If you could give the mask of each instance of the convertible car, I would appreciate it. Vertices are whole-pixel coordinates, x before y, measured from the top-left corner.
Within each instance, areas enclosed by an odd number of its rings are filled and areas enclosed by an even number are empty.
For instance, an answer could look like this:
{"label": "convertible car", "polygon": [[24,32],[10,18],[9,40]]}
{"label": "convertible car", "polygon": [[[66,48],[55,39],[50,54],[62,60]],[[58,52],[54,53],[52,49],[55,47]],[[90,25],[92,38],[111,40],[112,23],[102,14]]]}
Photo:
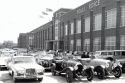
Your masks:
{"label": "convertible car", "polygon": [[82,64],[83,65],[93,66],[94,67],[94,71],[97,76],[99,79],[103,79],[105,77],[109,75],[113,75],[117,78],[119,78],[121,76],[122,72],[122,66],[119,61],[112,60],[100,59],[94,57],[96,56],[92,56],[89,58],[84,58],[78,59]]}
{"label": "convertible car", "polygon": [[60,75],[64,74],[62,75],[66,74],[65,75],[67,82],[72,82],[76,77],[76,79],[86,76],[88,81],[91,81],[93,78],[93,68],[89,67],[84,67],[81,63],[76,61],[72,59],[65,60],[61,59],[57,59],[53,60],[51,71],[53,73],[51,74],[55,76],[56,75]]}
{"label": "convertible car", "polygon": [[47,54],[47,55],[43,57],[38,59],[37,63],[39,64],[45,68],[45,70],[51,70],[51,66],[53,58],[53,55],[51,54]]}
{"label": "convertible car", "polygon": [[13,77],[14,82],[18,80],[19,79],[35,79],[39,81],[42,81],[43,77],[44,69],[43,67],[37,64],[34,58],[35,57],[29,56],[15,56],[9,61],[8,66],[9,70],[9,74]]}

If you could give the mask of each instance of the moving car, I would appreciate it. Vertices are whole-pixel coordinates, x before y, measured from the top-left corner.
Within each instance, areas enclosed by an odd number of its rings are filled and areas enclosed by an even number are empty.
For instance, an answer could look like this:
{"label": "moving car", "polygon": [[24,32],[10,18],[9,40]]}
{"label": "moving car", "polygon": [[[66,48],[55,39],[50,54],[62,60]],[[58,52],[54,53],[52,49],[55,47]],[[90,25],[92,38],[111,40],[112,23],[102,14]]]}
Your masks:
{"label": "moving car", "polygon": [[86,76],[88,81],[91,81],[93,78],[93,68],[89,67],[86,66],[86,67],[81,64],[81,63],[76,61],[72,59],[65,60],[61,59],[55,59],[52,64],[52,68],[51,69],[52,75],[54,75],[54,76],[58,74],[58,75],[65,74],[65,75],[67,82],[71,82],[74,80],[72,79],[79,78]]}
{"label": "moving car", "polygon": [[43,78],[44,68],[36,63],[35,58],[31,56],[15,56],[10,60],[9,64],[8,62],[9,73],[13,78],[14,81],[17,81],[19,79],[35,79],[39,81],[42,81]]}
{"label": "moving car", "polygon": [[121,77],[122,71],[122,66],[119,61],[115,60],[109,60],[103,59],[95,58],[95,56],[91,56],[91,58],[84,58],[78,59],[82,64],[83,65],[93,66],[94,68],[95,75],[97,75],[99,79],[103,79],[107,76],[109,75],[113,75],[117,78]]}

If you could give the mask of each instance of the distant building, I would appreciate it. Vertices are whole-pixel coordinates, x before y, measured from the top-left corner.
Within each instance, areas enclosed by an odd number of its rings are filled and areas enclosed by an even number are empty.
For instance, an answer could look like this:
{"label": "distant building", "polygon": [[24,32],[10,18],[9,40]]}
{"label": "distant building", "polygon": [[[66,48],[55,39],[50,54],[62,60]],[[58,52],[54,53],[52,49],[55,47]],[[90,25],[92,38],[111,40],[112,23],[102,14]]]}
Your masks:
{"label": "distant building", "polygon": [[27,33],[20,33],[18,39],[18,47],[21,48],[27,48]]}
{"label": "distant building", "polygon": [[[125,51],[125,0],[92,0],[72,10],[70,9],[63,9],[65,8],[60,9],[53,14],[53,18],[52,21],[49,22],[32,31],[34,35],[34,40],[33,38],[34,43],[34,45],[33,43],[34,48],[43,49],[41,50],[47,49],[45,50],[54,49],[52,50],[60,49],[74,51],[87,51],[106,50],[110,50],[117,49],[115,50],[124,49]],[[47,26],[52,26],[50,27]]]}

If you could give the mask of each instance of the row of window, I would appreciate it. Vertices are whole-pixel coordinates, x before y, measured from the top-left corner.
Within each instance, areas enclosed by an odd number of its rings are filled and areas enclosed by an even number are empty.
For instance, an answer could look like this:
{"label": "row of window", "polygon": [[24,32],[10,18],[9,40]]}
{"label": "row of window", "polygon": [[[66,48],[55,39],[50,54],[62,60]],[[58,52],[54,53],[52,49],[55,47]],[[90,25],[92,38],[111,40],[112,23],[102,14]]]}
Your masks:
{"label": "row of window", "polygon": [[[116,26],[116,21],[117,13],[116,8],[109,10],[105,12],[106,16],[105,14],[105,19],[106,29],[113,28],[117,27]],[[93,16],[93,28],[94,32],[96,30],[101,30],[102,18],[102,14],[100,13]],[[124,26],[125,26],[125,6],[121,6],[121,24],[119,25]],[[85,28],[84,32],[90,32],[90,17],[86,17],[85,20]],[[81,33],[81,19],[77,19],[76,22],[76,33]],[[72,22],[70,23],[71,27],[71,34],[74,34],[74,23]],[[69,34],[68,33],[68,27],[66,23],[65,28],[65,35]]]}
{"label": "row of window", "polygon": [[[114,36],[108,36],[110,37],[106,37],[105,42],[105,50],[115,50],[116,48],[116,37]],[[93,44],[93,51],[101,50],[101,38],[99,37],[95,38],[94,37]],[[84,42],[84,51],[90,51],[90,39],[85,39]],[[125,49],[125,35],[122,35],[120,41],[120,49]],[[76,42],[76,50],[79,51],[81,50],[81,39],[77,39]],[[72,39],[70,42],[70,50],[73,50],[73,46],[74,42]]]}

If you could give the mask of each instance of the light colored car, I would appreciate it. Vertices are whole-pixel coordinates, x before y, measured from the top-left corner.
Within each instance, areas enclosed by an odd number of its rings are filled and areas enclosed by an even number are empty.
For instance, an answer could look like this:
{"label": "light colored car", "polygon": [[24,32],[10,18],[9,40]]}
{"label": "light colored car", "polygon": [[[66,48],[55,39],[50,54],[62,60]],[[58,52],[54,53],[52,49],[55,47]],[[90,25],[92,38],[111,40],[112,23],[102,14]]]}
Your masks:
{"label": "light colored car", "polygon": [[102,51],[96,51],[93,55],[97,58],[99,58],[111,60],[118,60],[122,66],[122,70],[125,74],[125,50],[104,50]]}
{"label": "light colored car", "polygon": [[113,75],[117,78],[119,78],[120,77],[122,73],[122,69],[121,68],[122,66],[119,61],[113,61],[102,59],[95,58],[93,55],[91,58],[84,58],[78,59],[83,65],[92,66],[94,67],[94,71],[96,75],[97,75],[99,79],[102,79],[108,75]]}
{"label": "light colored car", "polygon": [[11,58],[9,57],[0,57],[0,70],[7,69],[8,69],[7,65],[7,61]]}
{"label": "light colored car", "polygon": [[42,81],[43,77],[44,69],[43,67],[37,64],[35,58],[31,56],[14,56],[8,64],[9,71],[10,75],[12,75],[14,81],[17,81],[19,79],[35,79],[39,81]]}

